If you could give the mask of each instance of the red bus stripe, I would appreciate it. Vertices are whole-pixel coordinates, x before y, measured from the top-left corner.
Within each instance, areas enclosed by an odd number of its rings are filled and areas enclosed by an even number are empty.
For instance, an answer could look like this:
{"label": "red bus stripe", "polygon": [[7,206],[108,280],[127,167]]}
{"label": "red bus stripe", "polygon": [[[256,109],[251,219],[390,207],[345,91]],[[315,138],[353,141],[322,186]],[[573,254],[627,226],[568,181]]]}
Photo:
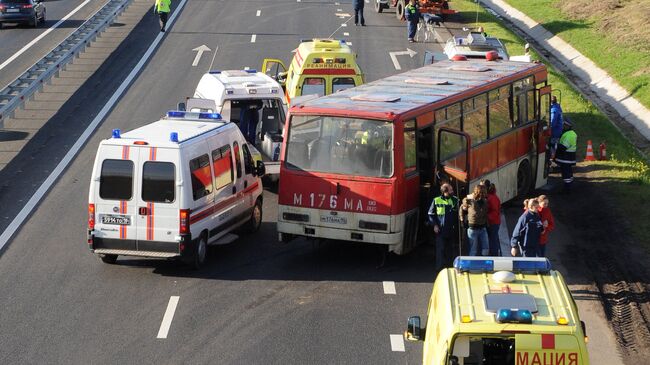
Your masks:
{"label": "red bus stripe", "polygon": [[356,75],[356,71],[353,69],[343,69],[321,68],[315,68],[317,69],[311,68],[313,69],[305,69],[303,72],[304,75]]}

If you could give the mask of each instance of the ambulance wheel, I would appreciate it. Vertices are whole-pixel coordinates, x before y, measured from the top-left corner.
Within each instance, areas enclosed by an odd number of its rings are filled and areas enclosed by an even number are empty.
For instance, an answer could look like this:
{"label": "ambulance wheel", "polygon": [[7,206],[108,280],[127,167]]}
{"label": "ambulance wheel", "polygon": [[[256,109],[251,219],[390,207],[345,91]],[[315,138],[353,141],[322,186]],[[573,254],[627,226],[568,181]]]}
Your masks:
{"label": "ambulance wheel", "polygon": [[528,192],[531,184],[531,169],[530,164],[527,160],[523,160],[519,166],[517,173],[517,196],[521,198],[525,196]]}
{"label": "ambulance wheel", "polygon": [[382,12],[384,8],[383,4],[381,4],[380,0],[375,0],[374,7],[374,8],[377,13],[382,13]]}
{"label": "ambulance wheel", "polygon": [[251,216],[247,224],[247,230],[250,234],[258,231],[261,225],[262,221],[262,202],[259,198],[255,204],[251,213]]}
{"label": "ambulance wheel", "polygon": [[398,0],[396,7],[396,15],[398,20],[402,20],[405,19],[405,1],[403,0]]}
{"label": "ambulance wheel", "polygon": [[115,264],[117,259],[118,255],[110,254],[103,254],[105,255],[100,255],[100,257],[101,261],[107,264]]}
{"label": "ambulance wheel", "polygon": [[202,235],[197,243],[193,261],[191,266],[196,270],[202,268],[205,263],[207,255],[207,240],[205,235]]}

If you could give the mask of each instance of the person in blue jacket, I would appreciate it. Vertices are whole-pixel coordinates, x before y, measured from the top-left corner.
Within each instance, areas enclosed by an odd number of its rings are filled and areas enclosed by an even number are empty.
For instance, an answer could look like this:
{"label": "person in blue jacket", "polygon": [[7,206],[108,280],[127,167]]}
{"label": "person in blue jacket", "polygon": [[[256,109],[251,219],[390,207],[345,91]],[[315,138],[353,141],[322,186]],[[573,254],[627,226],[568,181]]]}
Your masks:
{"label": "person in blue jacket", "polygon": [[355,20],[355,25],[357,26],[362,25],[360,26],[365,26],[365,22],[363,13],[365,0],[353,0],[353,5]]}
{"label": "person in blue jacket", "polygon": [[550,140],[551,152],[551,157],[552,159],[555,155],[557,144],[563,133],[563,112],[561,106],[557,101],[557,97],[552,95],[550,110],[551,136]]}
{"label": "person in blue jacket", "polygon": [[453,187],[447,183],[443,183],[440,188],[441,195],[433,199],[432,203],[428,212],[429,222],[433,229],[436,236],[435,240],[436,252],[436,270],[440,270],[451,263],[450,253],[455,242],[457,235],[458,218],[459,200],[454,195]]}
{"label": "person in blue jacket", "polygon": [[513,231],[513,235],[511,241],[511,252],[512,256],[517,256],[520,254],[524,257],[537,257],[538,248],[541,235],[544,229],[544,225],[538,212],[539,208],[539,202],[535,199],[529,199],[526,212],[521,215]]}
{"label": "person in blue jacket", "polygon": [[414,38],[417,31],[417,26],[419,22],[420,17],[420,13],[418,8],[416,4],[416,0],[410,0],[408,5],[406,5],[404,12],[407,23],[408,39],[409,42],[415,42]]}

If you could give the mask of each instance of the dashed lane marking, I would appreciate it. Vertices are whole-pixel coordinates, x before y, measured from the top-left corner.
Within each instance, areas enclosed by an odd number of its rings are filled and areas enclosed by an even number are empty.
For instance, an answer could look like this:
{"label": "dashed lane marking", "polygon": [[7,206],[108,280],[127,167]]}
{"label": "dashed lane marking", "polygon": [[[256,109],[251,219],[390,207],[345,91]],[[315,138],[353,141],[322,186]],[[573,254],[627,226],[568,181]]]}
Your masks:
{"label": "dashed lane marking", "polygon": [[346,42],[346,44],[349,44],[347,45],[352,46],[352,42],[348,42],[350,41]]}
{"label": "dashed lane marking", "polygon": [[348,32],[344,32],[343,35],[345,36],[349,36],[349,33]]}
{"label": "dashed lane marking", "polygon": [[342,12],[343,10],[339,8],[340,9],[335,10],[338,12]]}
{"label": "dashed lane marking", "polygon": [[[144,54],[115,92],[102,108],[55,168],[28,201],[18,214],[0,236],[0,251],[8,243],[10,239],[21,226],[37,205],[43,198],[85,144],[95,130],[113,108],[142,69],[153,54],[167,33],[160,32]],[[187,2],[187,0],[182,0],[176,8],[170,17],[168,23],[171,27],[174,23],[176,18]]]}
{"label": "dashed lane marking", "polygon": [[252,34],[254,35],[251,35],[251,39],[250,41],[251,43],[255,43],[256,41],[256,34]]}
{"label": "dashed lane marking", "polygon": [[346,23],[342,23],[341,26],[342,27],[347,27],[347,24]]}
{"label": "dashed lane marking", "polygon": [[159,330],[157,336],[158,339],[166,339],[170,328],[179,299],[179,296],[171,296],[169,300],[168,305],[166,310]]}
{"label": "dashed lane marking", "polygon": [[404,342],[403,337],[401,334],[391,334],[390,336],[391,348],[393,352],[404,352],[405,350]]}
{"label": "dashed lane marking", "polygon": [[258,17],[262,16],[261,15],[261,10],[257,10],[256,15]]}
{"label": "dashed lane marking", "polygon": [[250,67],[246,66],[245,65],[244,70],[250,70]]}
{"label": "dashed lane marking", "polygon": [[92,0],[86,0],[57,22],[45,31],[31,41],[27,44],[21,49],[0,65],[0,70],[4,69],[8,65],[34,45],[46,36],[57,28],[75,14]]}
{"label": "dashed lane marking", "polygon": [[383,284],[384,294],[396,294],[396,291],[395,282],[391,281],[383,281]]}

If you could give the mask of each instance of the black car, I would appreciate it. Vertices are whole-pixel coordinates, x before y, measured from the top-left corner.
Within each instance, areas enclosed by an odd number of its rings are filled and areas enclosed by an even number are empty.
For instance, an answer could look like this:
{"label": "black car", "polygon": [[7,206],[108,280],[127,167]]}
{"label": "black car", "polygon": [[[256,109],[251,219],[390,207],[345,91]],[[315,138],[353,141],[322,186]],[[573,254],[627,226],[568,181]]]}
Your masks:
{"label": "black car", "polygon": [[45,22],[46,14],[46,10],[42,0],[0,0],[0,29],[4,23],[25,23],[33,27],[38,27],[39,24]]}

